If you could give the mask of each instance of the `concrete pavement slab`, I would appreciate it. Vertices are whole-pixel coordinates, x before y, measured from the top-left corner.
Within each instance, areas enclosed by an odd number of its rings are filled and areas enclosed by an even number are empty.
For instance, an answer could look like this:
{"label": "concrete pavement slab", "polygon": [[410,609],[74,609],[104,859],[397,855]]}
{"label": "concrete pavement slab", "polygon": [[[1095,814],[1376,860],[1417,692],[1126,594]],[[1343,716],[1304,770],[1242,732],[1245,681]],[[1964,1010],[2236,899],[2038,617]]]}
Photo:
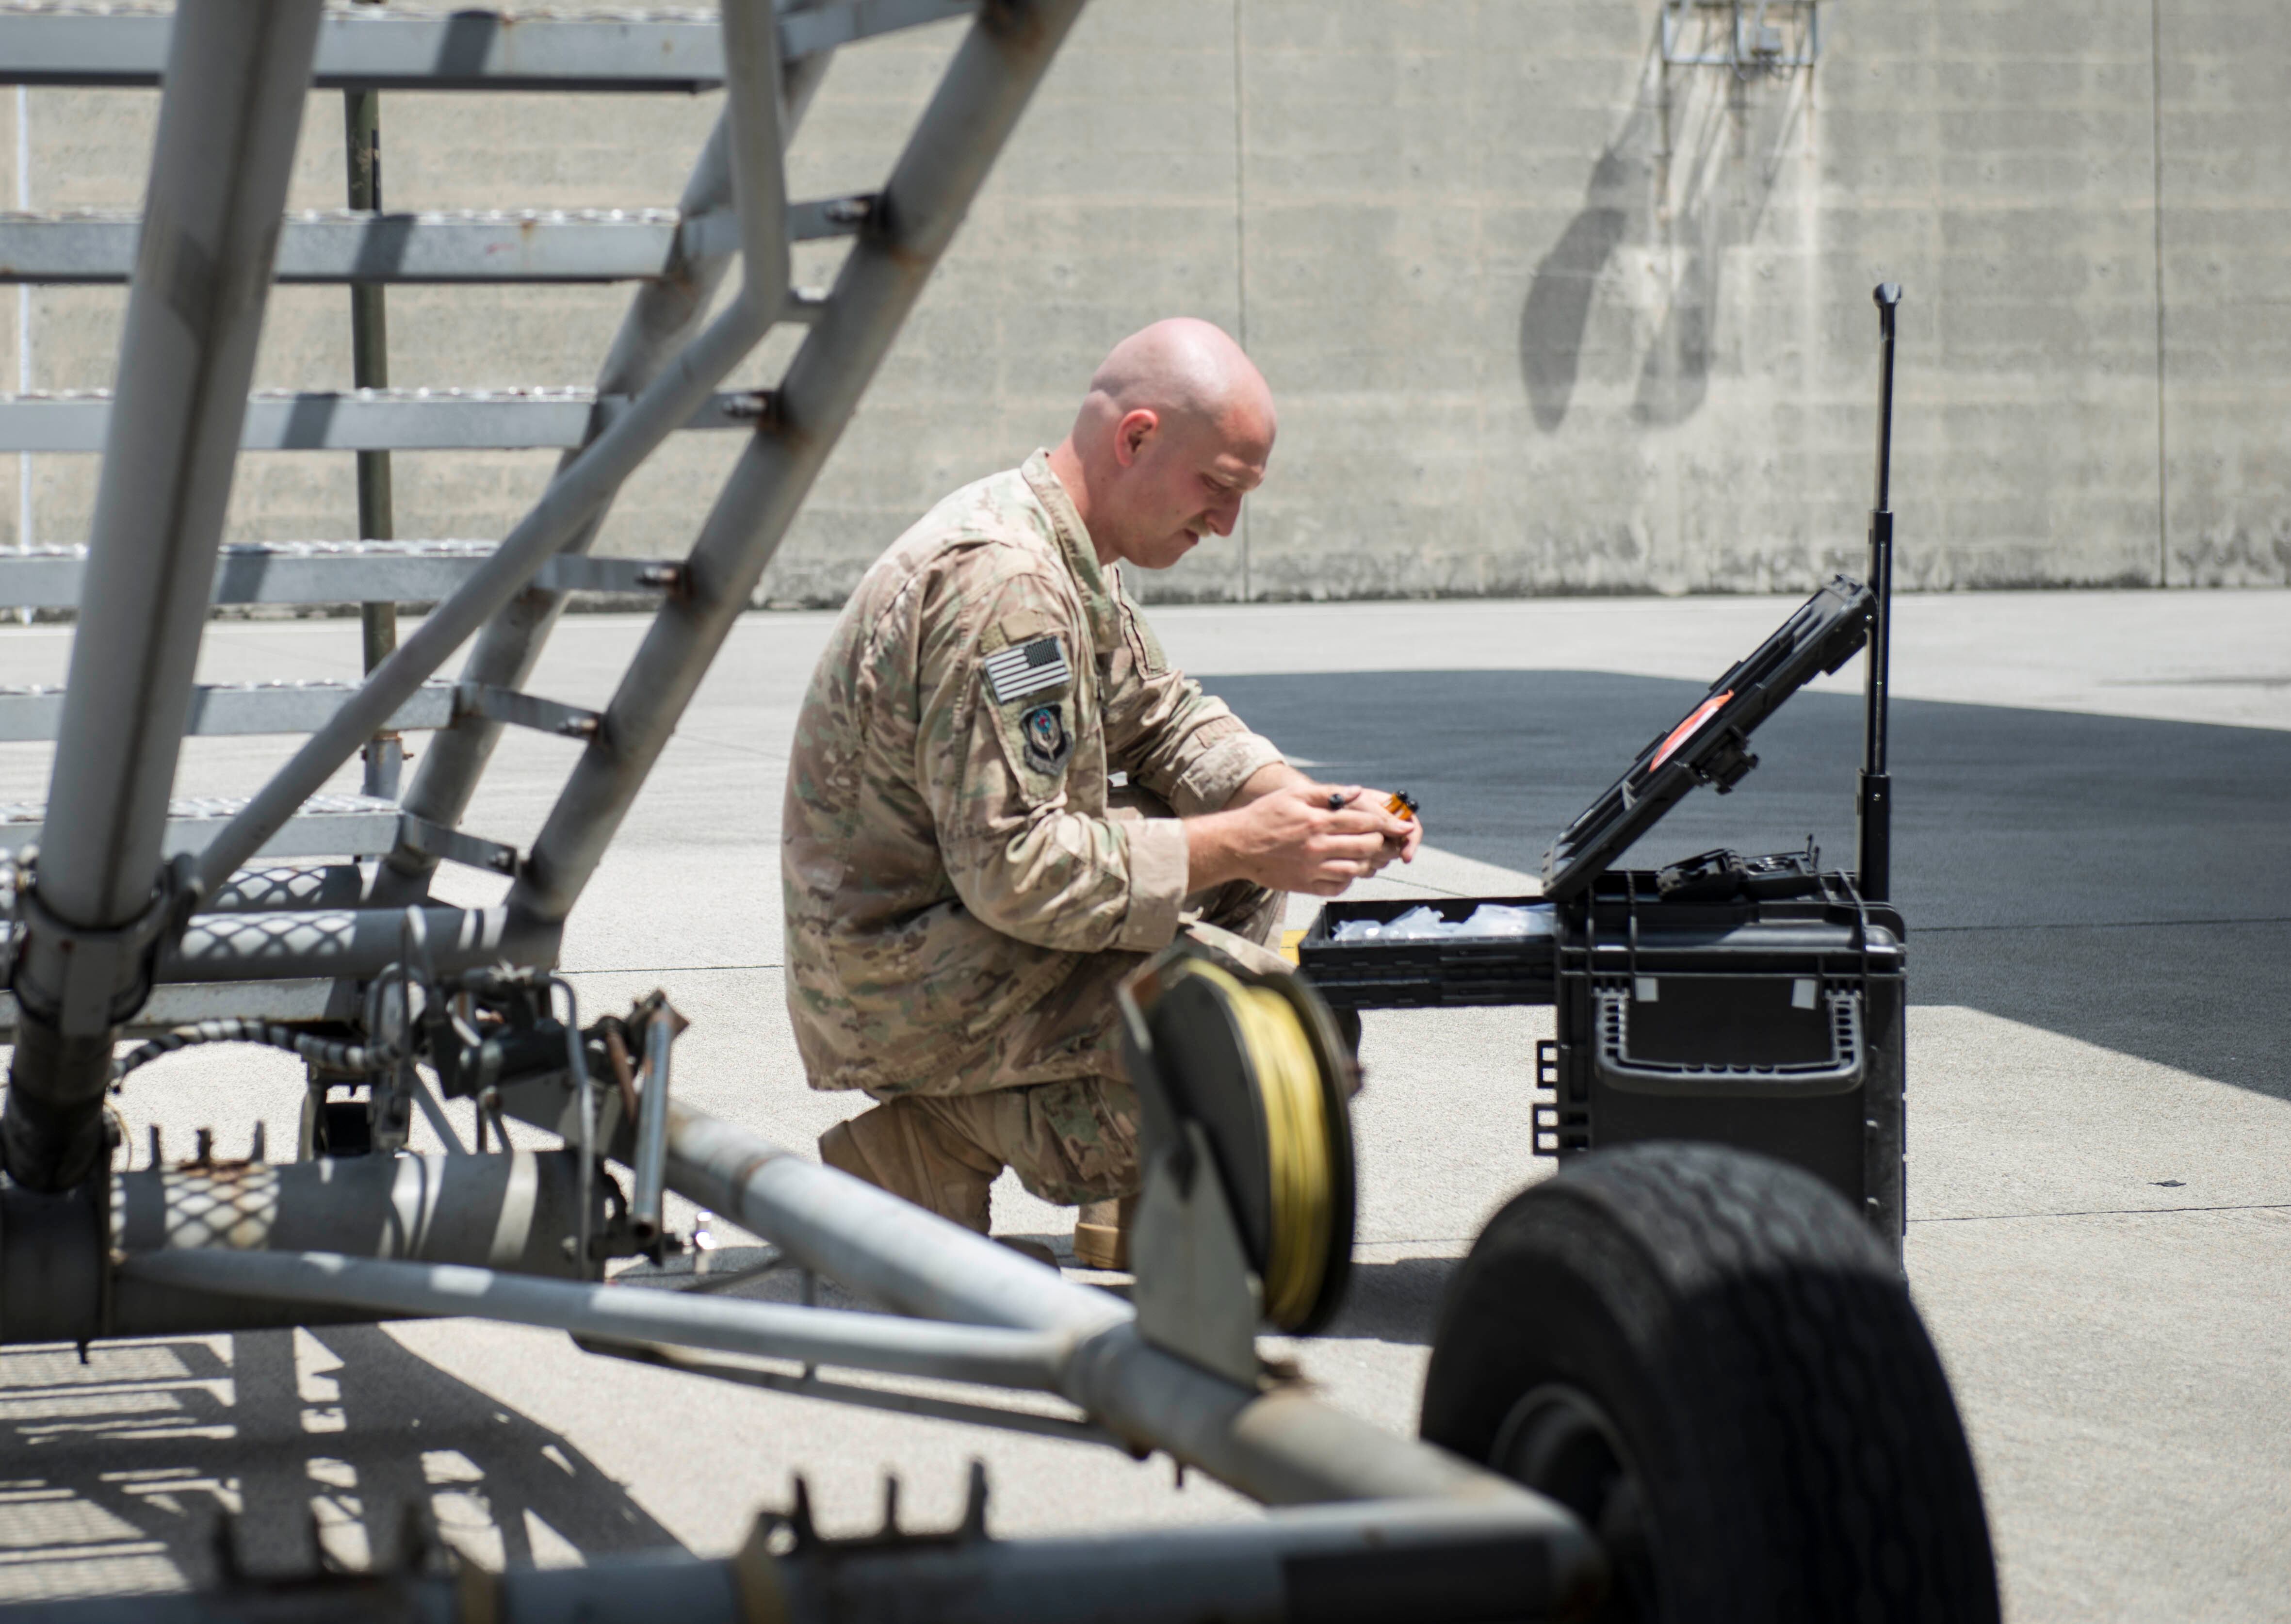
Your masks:
{"label": "concrete pavement slab", "polygon": [[[2289,596],[2259,592],[1905,598],[1897,644],[1901,895],[1910,922],[1911,1281],[1955,1379],[1982,1465],[2015,1620],[2282,1617],[2285,1416],[2291,1082],[2281,966],[2291,945]],[[0,1595],[173,1585],[204,1576],[213,1507],[247,1507],[257,1566],[295,1561],[310,1507],[346,1557],[386,1548],[402,1499],[423,1494],[480,1556],[562,1562],[669,1542],[721,1551],[801,1467],[832,1528],[867,1524],[887,1466],[900,1470],[915,1522],[951,1519],[969,1455],[990,1461],[1001,1532],[1249,1515],[1226,1491],[1076,1446],[856,1412],[596,1361],[548,1334],[456,1322],[97,1347],[87,1366],[54,1349],[0,1354],[0,1472],[23,1543],[0,1572]],[[1789,608],[1784,600],[1725,599],[1161,609],[1154,618],[1172,655],[1320,773],[1415,790],[1434,845],[1367,895],[1495,895],[1530,889],[1542,843]],[[800,1148],[864,1101],[804,1088],[784,1014],[776,846],[787,735],[829,616],[760,614],[743,620],[567,929],[565,961],[591,1014],[663,985],[695,1024],[681,1046],[677,1086],[695,1103]],[[1331,1332],[1293,1350],[1336,1404],[1407,1430],[1443,1282],[1490,1212],[1547,1166],[1527,1158],[1528,1065],[1547,1010],[1373,1012],[1365,1022],[1358,1279]],[[1858,711],[1851,667],[1786,708],[1760,738],[1763,764],[1734,795],[1683,804],[1638,855],[1665,860],[1714,843],[1846,851]],[[259,1115],[281,1154],[301,1091],[294,1061],[259,1050],[186,1051],[139,1073],[123,1102],[139,1151],[155,1122],[177,1155],[204,1123],[233,1152]],[[355,626],[303,622],[213,627],[202,669],[211,679],[354,675]],[[522,844],[537,829],[572,755],[560,741],[510,736],[469,826]],[[575,703],[603,701],[644,623],[602,615],[567,621],[531,686]],[[288,741],[196,740],[178,788],[243,793]],[[0,680],[60,680],[68,633],[38,627],[0,636]],[[1005,1183],[995,1194],[999,1227],[1061,1238],[1072,1218]],[[44,747],[0,746],[0,793],[26,800],[44,790]],[[448,869],[440,893],[482,902],[501,881]]]}
{"label": "concrete pavement slab", "polygon": [[2281,1536],[2291,1517],[2291,1348],[2283,1333],[2291,1316],[2291,1212],[2278,1209],[1912,1223],[1909,1255],[1916,1295],[1945,1353],[1982,1475],[2011,1615],[2015,1620],[2276,1620],[2285,1616],[2287,1565]]}

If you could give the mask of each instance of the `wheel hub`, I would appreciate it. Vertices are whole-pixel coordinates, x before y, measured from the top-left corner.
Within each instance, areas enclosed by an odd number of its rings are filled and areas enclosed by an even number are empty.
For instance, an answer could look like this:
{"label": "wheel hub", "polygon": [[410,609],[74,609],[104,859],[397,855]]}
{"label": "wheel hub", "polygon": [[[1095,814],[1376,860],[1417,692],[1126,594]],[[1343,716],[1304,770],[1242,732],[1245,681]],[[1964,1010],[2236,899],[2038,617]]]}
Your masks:
{"label": "wheel hub", "polygon": [[1604,1408],[1582,1390],[1567,1383],[1547,1383],[1532,1389],[1515,1404],[1498,1432],[1489,1464],[1505,1475],[1568,1507],[1596,1534],[1607,1556],[1613,1583],[1597,1618],[1604,1624],[1654,1620],[1660,1616],[1653,1539],[1644,1484],[1628,1449]]}

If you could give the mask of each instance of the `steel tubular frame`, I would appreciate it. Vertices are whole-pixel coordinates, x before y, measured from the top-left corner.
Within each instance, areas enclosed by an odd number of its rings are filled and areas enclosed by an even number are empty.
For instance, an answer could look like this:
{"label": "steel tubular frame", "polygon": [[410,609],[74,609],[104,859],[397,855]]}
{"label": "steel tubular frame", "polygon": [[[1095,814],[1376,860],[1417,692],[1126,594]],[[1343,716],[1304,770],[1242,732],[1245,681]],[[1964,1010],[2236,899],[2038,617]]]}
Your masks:
{"label": "steel tubular frame", "polygon": [[727,94],[736,147],[752,142],[747,152],[733,152],[736,197],[742,207],[766,210],[768,220],[743,219],[748,242],[772,245],[759,261],[747,265],[742,293],[553,481],[534,510],[462,587],[437,607],[322,729],[315,733],[209,848],[197,872],[204,888],[216,888],[251,856],[461,644],[523,590],[535,573],[659,444],[686,421],[776,320],[788,286],[776,33],[768,27],[746,28],[747,7],[735,4],[725,9],[727,37],[745,37],[745,49],[727,49]]}
{"label": "steel tubular frame", "polygon": [[[685,191],[684,218],[736,221],[737,233],[684,233],[668,273],[642,285],[600,376],[595,410],[537,506],[488,557],[452,559],[461,576],[419,629],[355,688],[245,700],[246,713],[326,709],[308,743],[244,808],[207,807],[198,845],[167,798],[209,587],[229,574],[218,543],[301,102],[321,36],[318,0],[187,0],[173,52],[89,567],[50,805],[75,808],[35,867],[18,977],[23,1028],[0,1146],[18,1187],[0,1187],[0,1339],[84,1338],[441,1314],[567,1330],[599,1350],[810,1396],[1004,1425],[1171,1455],[1276,1507],[1347,1500],[1247,1528],[1011,1546],[985,1540],[981,1499],[961,1540],[824,1561],[800,1514],[789,1554],[760,1538],[729,1564],[654,1564],[629,1616],[659,1616],[666,1594],[692,1595],[678,1616],[717,1616],[887,1617],[926,1596],[944,1619],[1048,1617],[1087,1593],[1101,1616],[1162,1620],[1210,1604],[1235,1618],[1360,1617],[1363,1596],[1419,1618],[1579,1615],[1604,1584],[1599,1546],[1564,1507],[1456,1457],[1341,1416],[1297,1387],[1216,1373],[1148,1339],[1129,1305],[670,1097],[671,1012],[653,1014],[641,1097],[591,1082],[576,1015],[557,1023],[546,978],[566,920],[1084,2],[988,0],[971,26],[824,298],[683,565],[649,567],[664,600],[607,708],[597,716],[520,693],[568,590],[623,578],[624,562],[583,558],[622,481],[791,310],[791,217],[782,153],[835,44],[969,7],[948,0],[727,0],[718,57],[727,107]],[[115,1037],[156,982],[297,991],[334,982],[334,1017],[358,982],[406,990],[405,1009],[361,1038],[378,1099],[387,1075],[459,1146],[414,1064],[412,979],[540,990],[556,1071],[491,1085],[428,1050],[443,1088],[562,1136],[565,1150],[261,1164],[211,1162],[104,1178],[100,1103]],[[727,1216],[800,1266],[901,1311],[869,1314],[597,1282],[598,1260],[657,1241],[663,1188]],[[375,731],[440,695],[431,673],[471,632],[481,634],[406,803],[344,797],[342,818],[390,817],[396,843],[370,887],[356,868],[246,870]],[[527,858],[457,830],[501,725],[540,725],[586,742]],[[521,1617],[615,1617],[608,1579],[488,1578]],[[818,1365],[1054,1395],[1078,1416],[818,1380]],[[503,905],[466,910],[428,902],[428,874],[438,853],[516,870]],[[1156,1575],[1109,1612],[1103,1576],[1113,1568]],[[495,39],[465,54],[474,81],[515,68]],[[724,313],[702,322],[736,249],[744,282]],[[637,1197],[626,1202],[592,1150],[632,1168]],[[690,1358],[693,1352],[800,1364],[803,1374]],[[56,52],[90,48],[68,27],[47,37]],[[365,23],[326,20],[338,52]]]}
{"label": "steel tubular frame", "polygon": [[1057,1370],[1070,1351],[1065,1339],[1051,1333],[907,1321],[876,1314],[752,1302],[707,1295],[547,1280],[475,1266],[378,1260],[325,1253],[202,1249],[137,1253],[122,1266],[130,1278],[233,1297],[254,1297],[297,1306],[315,1303],[388,1315],[471,1316],[546,1328],[620,1344],[649,1342],[1027,1390],[1056,1391]]}
{"label": "steel tubular frame", "polygon": [[[201,913],[176,940],[162,945],[155,977],[161,983],[259,981],[318,977],[365,980],[399,959],[400,911],[357,908],[339,910]],[[555,956],[556,932],[517,927],[505,908],[461,908],[432,904],[422,910],[434,968],[447,975],[502,961],[546,962]]]}
{"label": "steel tubular frame", "polygon": [[[438,1574],[414,1568],[367,1582],[376,1615],[466,1622],[512,1618],[521,1624],[887,1624],[928,1619],[936,1624],[1173,1624],[1211,1618],[1231,1624],[1355,1624],[1366,1619],[1447,1624],[1560,1616],[1536,1604],[1549,1590],[1531,1580],[1542,1553],[1498,1507],[1381,1500],[1283,1511],[1250,1522],[1011,1541],[986,1536],[985,1495],[976,1477],[963,1522],[952,1531],[904,1534],[888,1504],[884,1531],[849,1540],[820,1539],[800,1502],[791,1515],[765,1514],[740,1552],[723,1559],[650,1555],[576,1568]],[[210,1596],[139,1596],[131,1600],[37,1604],[43,1624],[208,1624],[218,1613]],[[317,1624],[342,1618],[344,1595],[314,1586],[299,1592],[260,1592],[259,1616],[273,1624]]]}
{"label": "steel tubular frame", "polygon": [[174,899],[158,881],[167,807],[218,550],[320,16],[319,0],[189,0],[173,39],[136,277],[128,303],[119,379],[92,525],[90,568],[48,799],[75,815],[50,821],[14,983],[23,1014],[0,1135],[0,1158],[18,1181],[41,1188],[68,1188],[94,1171],[105,1145],[100,1105],[115,1026],[141,1001],[142,947],[165,924]]}
{"label": "steel tubular frame", "polygon": [[856,1179],[779,1148],[749,1131],[670,1102],[670,1187],[783,1248],[798,1262],[913,1315],[1063,1333],[1075,1341],[1058,1390],[1120,1435],[1157,1446],[1267,1504],[1411,1496],[1516,1497],[1523,1517],[1548,1533],[1562,1549],[1583,1538],[1571,1518],[1539,1497],[1427,1445],[1405,1443],[1334,1411],[1293,1390],[1254,1391],[1153,1346],[1138,1335],[1130,1306],[1108,1294],[1073,1283],[985,1238]]}
{"label": "steel tubular frame", "polygon": [[[1525,1554],[1501,1574],[1524,1617],[1565,1616],[1599,1591],[1604,1564],[1596,1543],[1570,1514],[1543,1497],[1423,1443],[1395,1438],[1328,1408],[1299,1388],[1242,1385],[1146,1342],[1128,1304],[1033,1263],[982,1236],[736,1127],[670,1102],[667,1182],[779,1246],[787,1258],[918,1317],[905,1318],[535,1277],[456,1262],[495,1231],[494,1181],[460,1202],[455,1221],[400,1219],[394,1232],[427,1237],[400,1246],[449,1261],[392,1260],[289,1250],[313,1221],[269,1218],[280,1203],[221,1202],[227,1220],[264,1225],[239,1244],[199,1242],[133,1215],[199,1209],[169,1189],[187,1174],[142,1174],[123,1201],[114,1295],[140,1334],[181,1331],[223,1318],[234,1327],[301,1322],[318,1314],[474,1316],[565,1330],[623,1355],[743,1380],[751,1373],[678,1357],[686,1348],[1059,1395],[1132,1450],[1162,1449],[1268,1505],[1427,1500],[1502,1535]],[[12,1245],[78,1230],[20,1195],[0,1218]],[[813,1382],[807,1377],[765,1383],[820,1397],[896,1402],[902,1395]],[[84,1299],[49,1309],[30,1329],[55,1337],[87,1330],[56,1314],[97,1311]],[[428,1158],[440,1191],[455,1168],[500,1158]],[[19,1325],[19,1279],[0,1274],[8,1292],[0,1323]],[[1012,1418],[1020,1429],[1041,1421],[1071,1436],[1076,1424],[1028,1411]],[[557,1129],[569,1106],[525,1115]],[[611,1149],[625,1159],[632,1133],[622,1122]],[[941,1402],[940,1410],[976,1421],[991,1414]],[[422,1196],[394,1188],[390,1199],[426,1211]],[[540,1097],[562,1098],[561,1077]],[[322,1183],[336,1176],[303,1164]]]}

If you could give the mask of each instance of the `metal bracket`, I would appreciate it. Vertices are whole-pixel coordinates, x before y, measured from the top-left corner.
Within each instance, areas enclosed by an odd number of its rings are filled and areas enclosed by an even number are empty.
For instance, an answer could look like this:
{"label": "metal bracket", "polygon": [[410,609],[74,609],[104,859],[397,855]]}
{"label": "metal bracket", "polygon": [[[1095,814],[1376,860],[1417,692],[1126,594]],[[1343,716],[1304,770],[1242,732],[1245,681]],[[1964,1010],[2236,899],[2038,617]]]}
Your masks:
{"label": "metal bracket", "polygon": [[[49,1001],[40,988],[23,985],[24,946],[31,938],[46,937],[74,968],[60,1001],[53,1007],[56,1029],[68,1037],[96,1036],[112,1029],[145,1003],[154,980],[157,943],[170,927],[180,923],[196,900],[181,862],[167,863],[145,912],[125,926],[96,929],[70,923],[47,910],[39,896],[33,852],[20,856],[13,906],[24,937],[9,961],[9,987],[22,1006],[36,1012]],[[122,971],[129,961],[138,961],[134,977],[123,979]]]}
{"label": "metal bracket", "polygon": [[1197,1122],[1181,1123],[1182,1142],[1163,1146],[1150,1159],[1131,1240],[1135,1275],[1132,1294],[1140,1331],[1147,1341],[1243,1385],[1254,1386],[1261,1374],[1254,1335],[1263,1317],[1263,1288],[1250,1266],[1205,1135]]}
{"label": "metal bracket", "polygon": [[[1660,58],[1665,67],[1723,67],[1742,79],[1763,74],[1779,76],[1815,67],[1821,49],[1821,0],[1665,0],[1659,25]],[[1691,13],[1725,13],[1728,25],[1722,50],[1690,51],[1680,43]]]}
{"label": "metal bracket", "polygon": [[[880,205],[880,194],[863,193],[829,198],[792,202],[787,206],[787,235],[792,241],[817,241],[856,235],[869,224]],[[682,219],[679,229],[679,251],[688,259],[736,253],[740,245],[740,227],[736,210],[724,207]]]}
{"label": "metal bracket", "polygon": [[632,1176],[631,1226],[639,1240],[651,1248],[656,1263],[661,1258],[663,1238],[663,1215],[672,1045],[675,1038],[689,1023],[657,992],[650,1001],[650,1017],[645,1024],[645,1057],[638,1110]]}
{"label": "metal bracket", "polygon": [[[487,684],[463,682],[455,687],[455,719],[470,718],[583,739],[594,737],[602,720],[596,712]],[[514,872],[513,852],[511,866],[499,872]]]}
{"label": "metal bracket", "polygon": [[[1159,1068],[1144,1009],[1160,995],[1158,970],[1165,953],[1138,970],[1119,991],[1127,1069],[1140,1098],[1144,1184],[1130,1241],[1137,1327],[1146,1340],[1215,1373],[1253,1387],[1262,1373],[1254,1336],[1264,1317],[1264,1284],[1252,1267],[1204,1129],[1182,1113]],[[1181,939],[1176,953],[1195,952]]]}
{"label": "metal bracket", "polygon": [[520,872],[521,860],[518,848],[444,827],[410,813],[400,814],[399,843],[409,849],[437,859],[489,871],[514,878]]}
{"label": "metal bracket", "polygon": [[[561,554],[543,566],[535,577],[535,586],[551,591],[637,592],[649,591],[680,591],[685,578],[685,567],[681,561],[593,557],[579,554]],[[734,413],[742,397],[722,407],[728,414]]]}

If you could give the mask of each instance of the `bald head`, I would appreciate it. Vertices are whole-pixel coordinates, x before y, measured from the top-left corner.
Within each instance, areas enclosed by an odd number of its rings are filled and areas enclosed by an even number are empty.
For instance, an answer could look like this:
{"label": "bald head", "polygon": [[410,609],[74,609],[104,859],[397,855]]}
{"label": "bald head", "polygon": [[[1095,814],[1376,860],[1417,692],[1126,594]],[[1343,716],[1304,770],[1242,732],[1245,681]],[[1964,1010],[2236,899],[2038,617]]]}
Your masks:
{"label": "bald head", "polygon": [[1273,435],[1274,410],[1270,391],[1260,374],[1237,343],[1215,325],[1193,318],[1175,318],[1155,323],[1116,344],[1094,374],[1079,417],[1114,421],[1140,407],[1215,425],[1234,417],[1250,420],[1239,427],[1260,430],[1268,443]]}
{"label": "bald head", "polygon": [[1052,454],[1052,464],[1085,521],[1102,563],[1123,559],[1146,568],[1167,568],[1207,534],[1230,535],[1243,495],[1262,481],[1277,427],[1271,391],[1255,366],[1229,335],[1210,322],[1180,317],[1155,323],[1118,343],[1095,372],[1067,439]]}

